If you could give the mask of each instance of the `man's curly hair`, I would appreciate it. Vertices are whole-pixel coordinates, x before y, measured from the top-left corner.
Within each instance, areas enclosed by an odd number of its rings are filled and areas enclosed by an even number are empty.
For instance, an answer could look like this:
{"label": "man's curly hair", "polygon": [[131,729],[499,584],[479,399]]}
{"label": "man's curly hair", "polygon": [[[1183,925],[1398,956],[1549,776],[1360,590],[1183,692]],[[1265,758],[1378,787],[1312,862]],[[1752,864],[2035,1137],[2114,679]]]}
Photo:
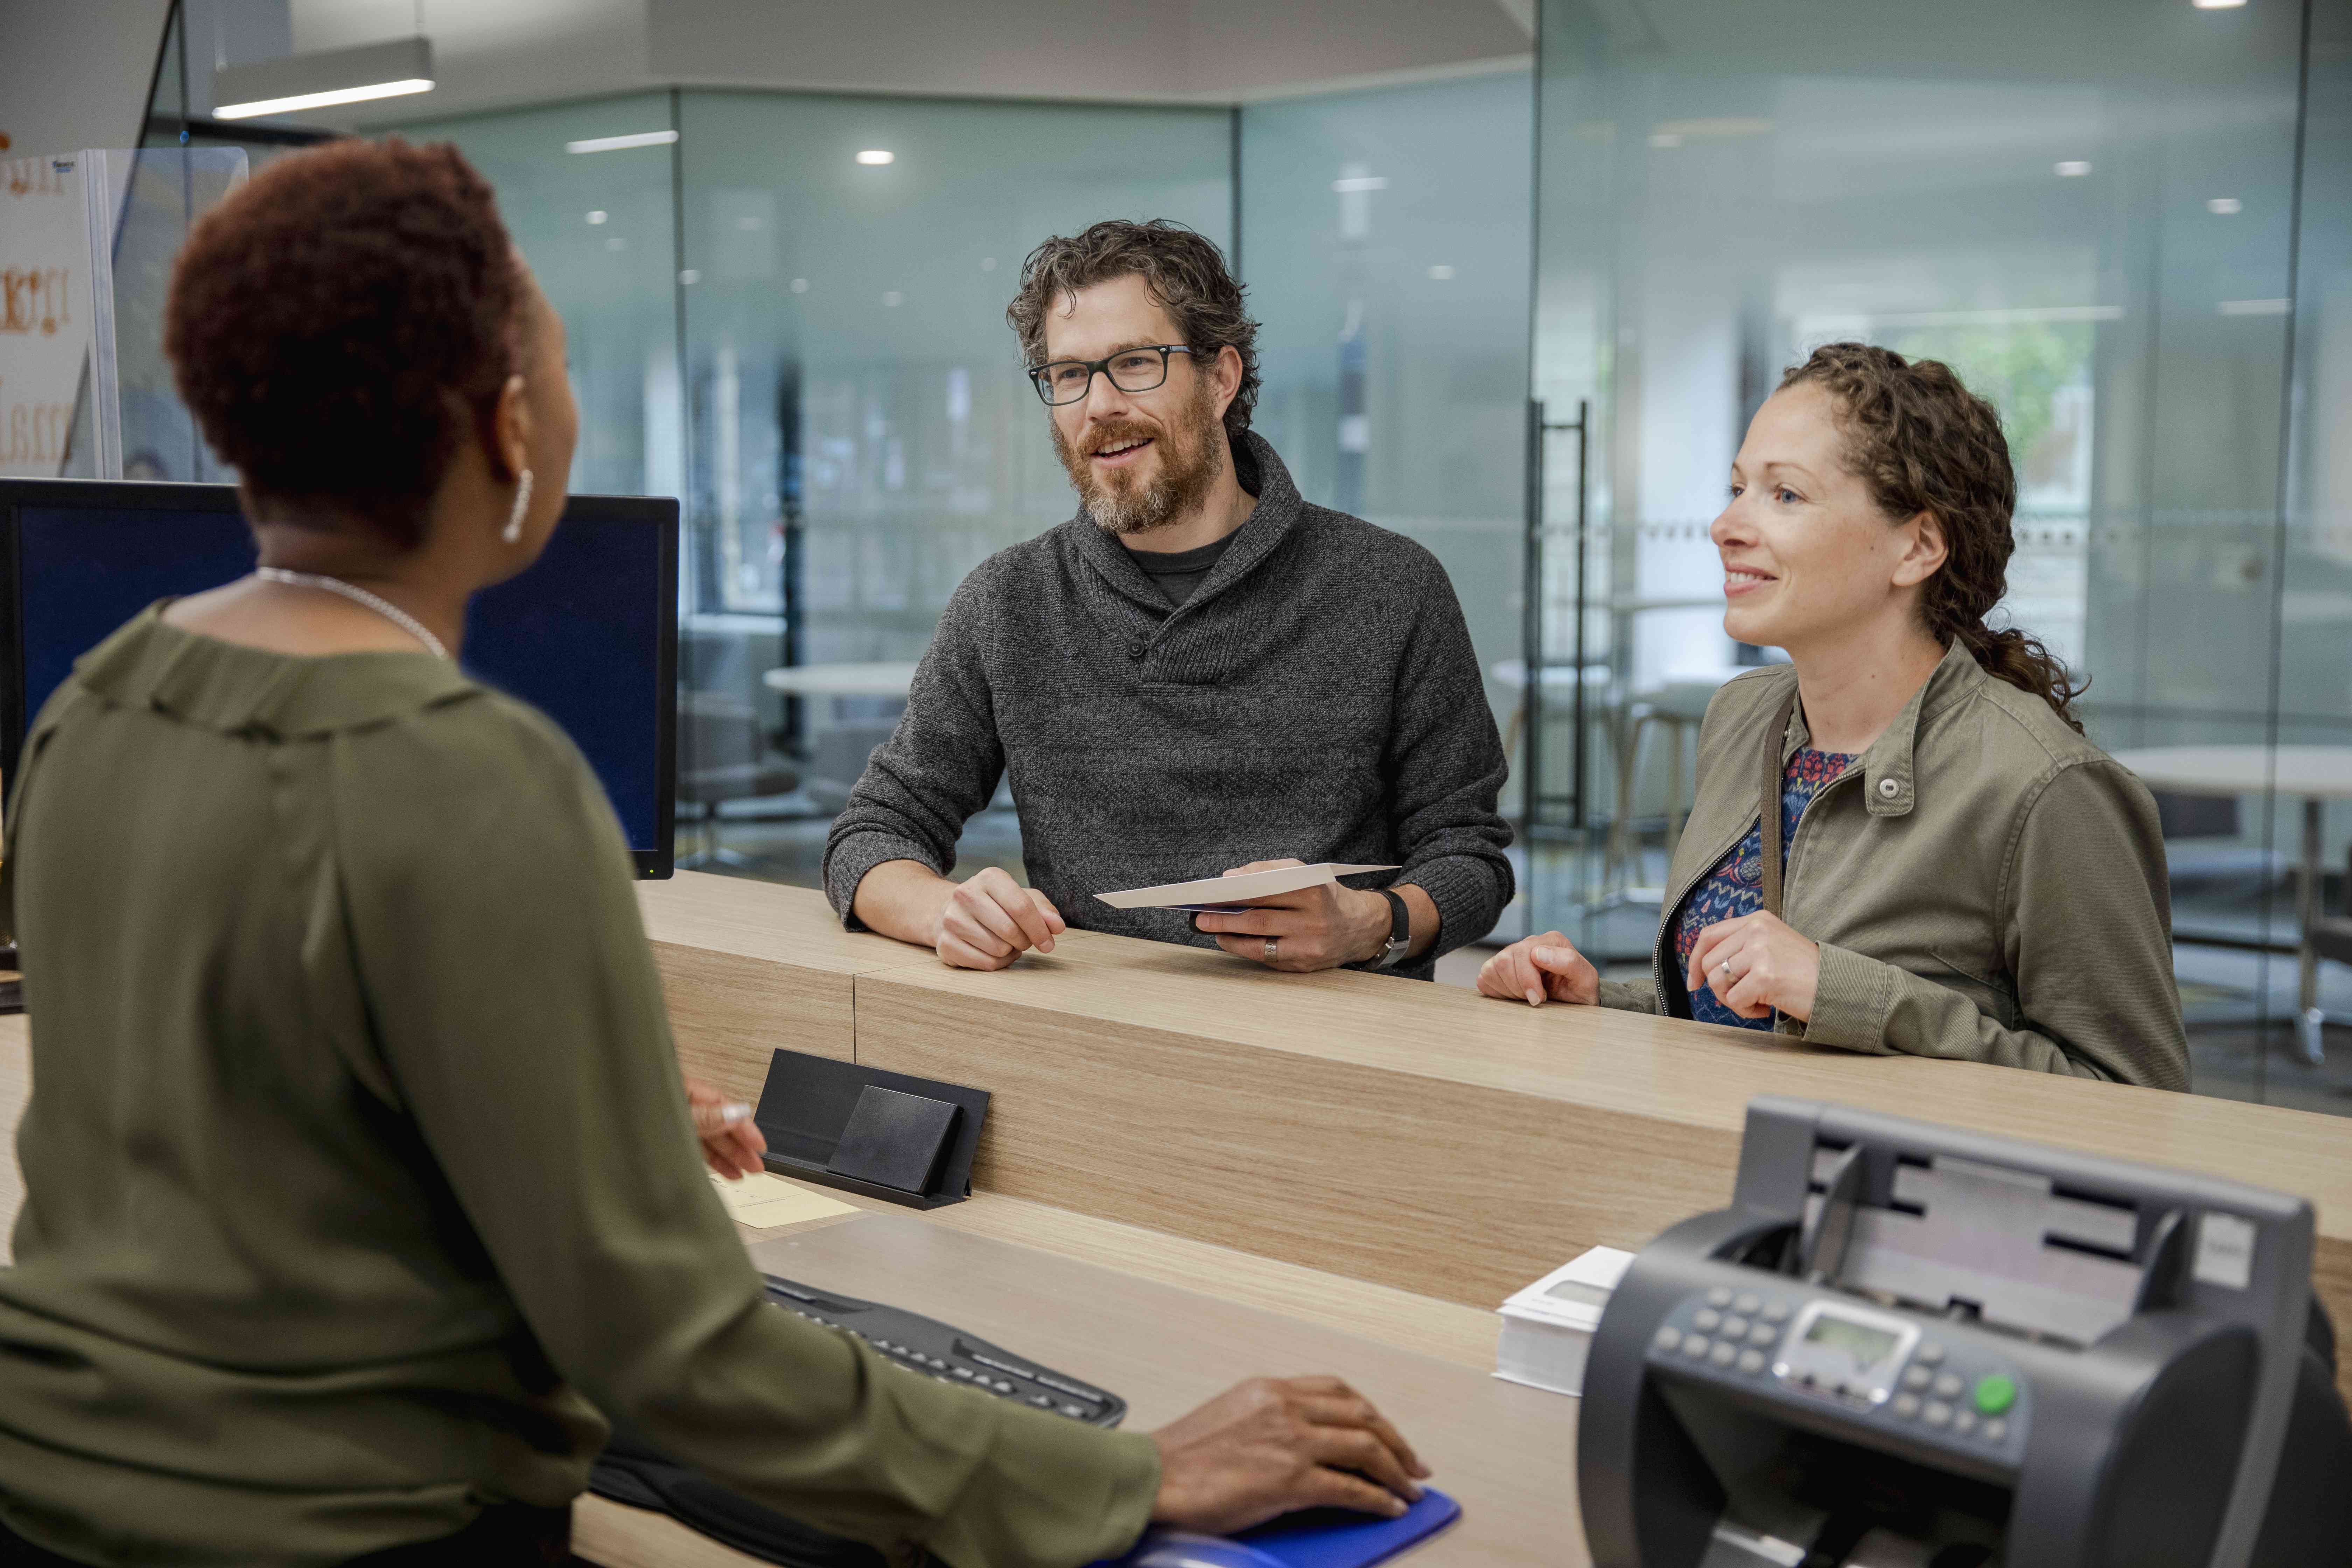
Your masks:
{"label": "man's curly hair", "polygon": [[1045,323],[1051,304],[1061,296],[1124,275],[1141,276],[1151,297],[1170,312],[1185,342],[1204,366],[1226,345],[1238,351],[1243,371],[1240,385],[1223,418],[1229,437],[1236,441],[1248,427],[1259,388],[1255,321],[1245,312],[1243,287],[1231,274],[1217,246],[1195,231],[1171,219],[1145,222],[1105,219],[1075,237],[1049,238],[1024,260],[1019,290],[1006,313],[1030,368],[1045,363]]}
{"label": "man's curly hair", "polygon": [[519,364],[522,277],[488,184],[451,145],[413,146],[396,138],[379,142],[349,140],[278,160],[195,224],[177,264],[166,309],[165,344],[183,396],[217,455],[236,467],[254,495],[287,505],[289,521],[303,522],[302,503],[357,516],[404,549],[421,539],[426,505],[446,474],[469,421],[485,435],[501,387]]}

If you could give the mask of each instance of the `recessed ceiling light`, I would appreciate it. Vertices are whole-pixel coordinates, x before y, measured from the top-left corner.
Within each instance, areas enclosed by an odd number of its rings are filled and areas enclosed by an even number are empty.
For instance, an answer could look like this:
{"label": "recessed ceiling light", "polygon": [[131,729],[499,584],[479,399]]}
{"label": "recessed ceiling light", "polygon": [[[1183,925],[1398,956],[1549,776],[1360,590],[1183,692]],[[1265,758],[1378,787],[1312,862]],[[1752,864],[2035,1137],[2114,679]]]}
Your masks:
{"label": "recessed ceiling light", "polygon": [[1451,280],[1456,276],[1456,269],[1453,265],[1438,264],[1428,267],[1427,276],[1433,280]]}
{"label": "recessed ceiling light", "polygon": [[602,226],[608,222],[609,214],[602,210],[594,210],[585,214],[585,221],[591,226]]}
{"label": "recessed ceiling light", "polygon": [[2207,200],[2206,206],[2209,213],[2218,216],[2232,216],[2242,212],[2242,201],[2234,197],[2217,197]]}
{"label": "recessed ceiling light", "polygon": [[2191,0],[2195,8],[2213,10],[2218,9],[2239,8],[2246,4],[2248,0]]}
{"label": "recessed ceiling light", "polygon": [[565,151],[572,155],[671,144],[680,140],[676,129],[571,141],[565,143]]}
{"label": "recessed ceiling light", "polygon": [[809,279],[803,278],[795,278],[791,279],[789,287],[791,291],[797,294],[807,292],[810,287]]}
{"label": "recessed ceiling light", "polygon": [[688,268],[680,271],[677,276],[680,284],[689,286],[697,284],[700,281],[701,275],[698,269]]}
{"label": "recessed ceiling light", "polygon": [[858,152],[856,155],[856,162],[862,165],[877,166],[891,164],[895,160],[895,154],[892,151],[878,149],[870,149]]}
{"label": "recessed ceiling light", "polygon": [[2069,160],[2058,162],[2054,166],[2054,173],[2061,177],[2080,177],[2087,175],[2092,172],[2092,164],[2085,161]]}

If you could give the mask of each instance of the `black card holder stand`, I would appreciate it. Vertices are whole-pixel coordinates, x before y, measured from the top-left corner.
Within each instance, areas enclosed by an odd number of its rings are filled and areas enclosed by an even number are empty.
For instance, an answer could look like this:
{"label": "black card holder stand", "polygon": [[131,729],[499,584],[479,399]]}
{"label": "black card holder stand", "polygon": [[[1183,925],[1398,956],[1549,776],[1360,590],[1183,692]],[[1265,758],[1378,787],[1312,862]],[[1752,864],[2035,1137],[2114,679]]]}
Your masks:
{"label": "black card holder stand", "polygon": [[780,1174],[925,1210],[961,1201],[970,1194],[970,1172],[990,1098],[987,1091],[778,1048],[774,1051],[754,1119],[768,1143],[765,1165]]}

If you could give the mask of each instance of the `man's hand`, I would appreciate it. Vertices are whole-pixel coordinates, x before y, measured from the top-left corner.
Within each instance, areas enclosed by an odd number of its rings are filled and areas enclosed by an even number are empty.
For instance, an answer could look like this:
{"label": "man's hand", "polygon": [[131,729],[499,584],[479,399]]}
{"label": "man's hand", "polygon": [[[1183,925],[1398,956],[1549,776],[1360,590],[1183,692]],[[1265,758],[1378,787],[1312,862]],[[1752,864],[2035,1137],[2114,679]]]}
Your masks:
{"label": "man's hand", "polygon": [[931,942],[941,961],[953,967],[994,971],[1009,966],[1025,950],[1051,952],[1055,937],[1067,929],[1062,917],[1043,892],[1022,887],[1001,868],[987,868],[961,884],[950,884],[935,922]]}
{"label": "man's hand", "polygon": [[1486,995],[1539,1005],[1547,1000],[1590,1005],[1597,1003],[1599,977],[1594,966],[1558,930],[1516,942],[1498,952],[1483,965],[1477,979],[1477,989]]}
{"label": "man's hand", "polygon": [[1246,1381],[1150,1436],[1161,1453],[1161,1479],[1152,1520],[1219,1535],[1239,1531],[1291,1510],[1316,1507],[1339,1507],[1394,1518],[1422,1495],[1416,1481],[1431,1473],[1386,1418],[1340,1379],[1316,1377]]}
{"label": "man's hand", "polygon": [[[1294,892],[1243,901],[1233,913],[1203,913],[1194,917],[1197,930],[1214,935],[1223,950],[1285,972],[1301,973],[1323,970],[1373,958],[1384,949],[1391,924],[1388,901],[1377,893],[1347,889],[1333,883],[1321,883]],[[1296,858],[1253,862],[1223,872],[1227,876],[1301,866]],[[1267,954],[1267,938],[1276,939],[1274,957]]]}
{"label": "man's hand", "polygon": [[1685,984],[1693,992],[1707,987],[1726,1007],[1743,1018],[1762,1018],[1775,1009],[1800,1021],[1809,1021],[1816,999],[1820,972],[1820,948],[1773,915],[1762,910],[1706,927],[1698,935],[1686,969]]}
{"label": "man's hand", "polygon": [[714,1172],[731,1181],[763,1170],[764,1137],[752,1119],[753,1108],[741,1102],[729,1102],[716,1087],[689,1076],[683,1080],[691,1115],[708,1163]]}

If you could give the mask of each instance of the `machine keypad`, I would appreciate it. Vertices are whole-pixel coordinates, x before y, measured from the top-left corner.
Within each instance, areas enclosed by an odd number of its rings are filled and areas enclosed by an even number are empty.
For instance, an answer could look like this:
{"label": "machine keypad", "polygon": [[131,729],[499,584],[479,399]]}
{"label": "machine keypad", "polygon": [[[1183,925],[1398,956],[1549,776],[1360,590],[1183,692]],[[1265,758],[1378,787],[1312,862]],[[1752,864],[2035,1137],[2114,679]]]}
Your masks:
{"label": "machine keypad", "polygon": [[[2009,1415],[2019,1401],[2021,1379],[1980,1362],[1977,1353],[1964,1348],[1958,1357],[1947,1343],[1923,1339],[1915,1345],[1881,1411],[1924,1436],[1931,1432],[1946,1442],[2000,1447],[2011,1437]],[[1712,1372],[1752,1377],[1774,1375],[1774,1353],[1803,1303],[1765,1292],[1717,1287],[1687,1300],[1672,1322],[1655,1331],[1654,1352]],[[1887,1384],[1866,1378],[1817,1377],[1799,1367],[1781,1373],[1792,1385],[1867,1407]]]}

